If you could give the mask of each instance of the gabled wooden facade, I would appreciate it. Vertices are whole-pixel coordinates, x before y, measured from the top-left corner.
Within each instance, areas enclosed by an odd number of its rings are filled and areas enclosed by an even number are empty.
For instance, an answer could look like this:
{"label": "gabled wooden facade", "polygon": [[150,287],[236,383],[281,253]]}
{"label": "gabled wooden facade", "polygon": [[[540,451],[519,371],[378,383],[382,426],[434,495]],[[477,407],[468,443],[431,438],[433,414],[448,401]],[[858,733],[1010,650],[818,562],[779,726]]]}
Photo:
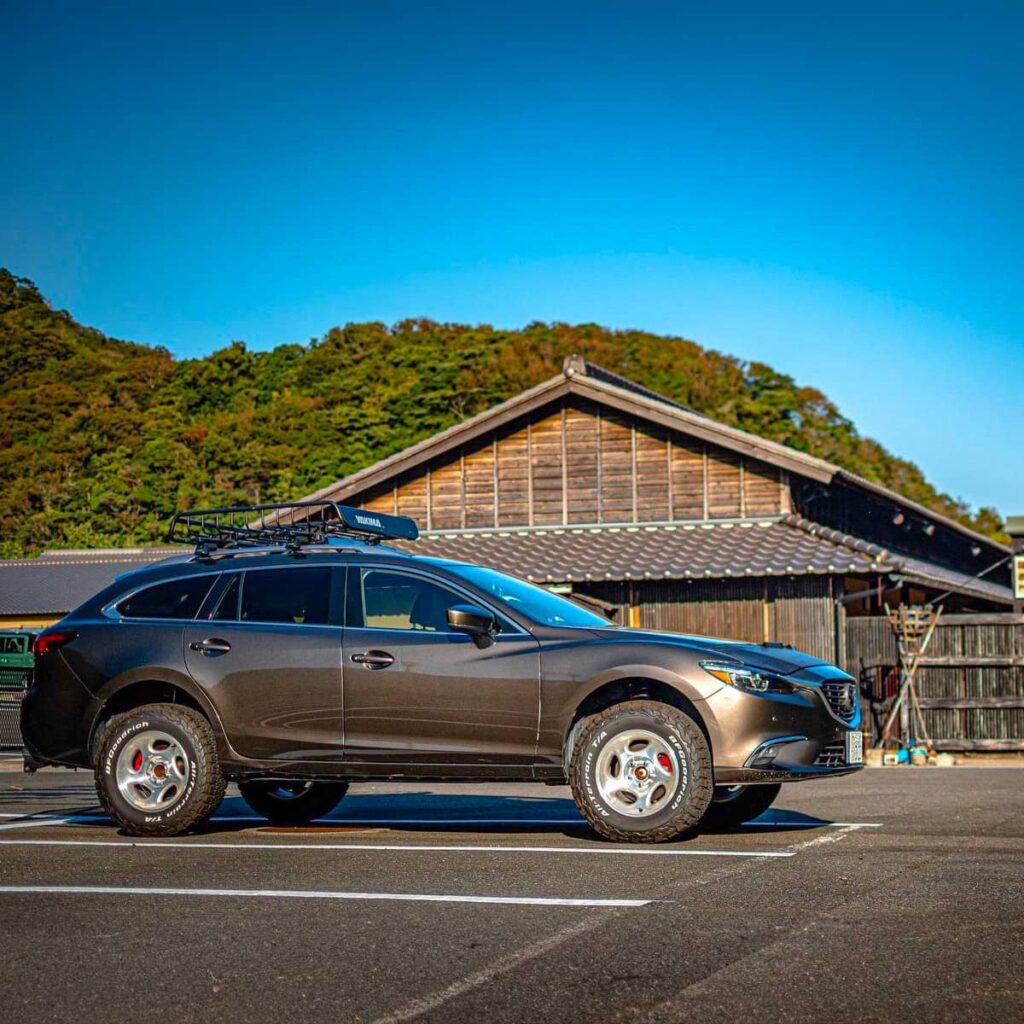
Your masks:
{"label": "gabled wooden facade", "polygon": [[360,503],[369,509],[411,516],[426,530],[493,529],[560,525],[729,519],[781,515],[792,511],[787,471],[758,459],[601,405],[574,395],[566,395],[520,419],[499,426],[358,496]]}
{"label": "gabled wooden facade", "polygon": [[[897,494],[815,458],[726,426],[572,356],[561,375],[467,421],[312,495],[415,518],[425,535],[412,549],[424,554],[494,565],[615,609],[616,621],[635,626],[788,643],[861,674],[864,646],[856,623],[878,613],[885,603],[942,601],[946,612],[991,615],[1010,607],[1004,547]],[[981,749],[1021,740],[998,739],[1007,723],[995,719],[972,733],[962,728],[954,742]]]}

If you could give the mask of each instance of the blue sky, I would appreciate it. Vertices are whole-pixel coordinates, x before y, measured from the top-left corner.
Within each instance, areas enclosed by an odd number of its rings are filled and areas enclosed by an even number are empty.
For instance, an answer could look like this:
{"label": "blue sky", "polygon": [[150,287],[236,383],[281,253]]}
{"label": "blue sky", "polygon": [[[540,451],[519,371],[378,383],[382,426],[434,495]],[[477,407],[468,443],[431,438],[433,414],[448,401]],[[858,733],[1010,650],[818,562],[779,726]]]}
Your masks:
{"label": "blue sky", "polygon": [[0,47],[4,151],[0,160],[0,263],[36,280],[55,304],[114,336],[166,345],[180,355],[205,353],[238,337],[257,347],[307,339],[345,321],[419,316],[517,327],[534,319],[595,322],[679,334],[747,359],[761,359],[830,395],[863,432],[919,463],[938,486],[977,505],[1024,513],[1020,241],[1024,210],[1020,3],[827,3],[406,3],[98,5],[6,0]]}

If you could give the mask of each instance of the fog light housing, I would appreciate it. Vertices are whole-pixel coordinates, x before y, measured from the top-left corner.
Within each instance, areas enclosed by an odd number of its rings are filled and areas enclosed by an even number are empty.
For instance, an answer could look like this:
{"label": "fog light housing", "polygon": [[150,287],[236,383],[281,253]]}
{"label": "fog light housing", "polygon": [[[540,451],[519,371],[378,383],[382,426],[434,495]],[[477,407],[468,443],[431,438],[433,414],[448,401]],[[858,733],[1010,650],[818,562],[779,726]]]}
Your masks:
{"label": "fog light housing", "polygon": [[775,760],[783,753],[783,749],[787,744],[806,741],[806,736],[786,736],[765,741],[756,748],[746,760],[745,767],[760,769],[769,769],[775,767]]}

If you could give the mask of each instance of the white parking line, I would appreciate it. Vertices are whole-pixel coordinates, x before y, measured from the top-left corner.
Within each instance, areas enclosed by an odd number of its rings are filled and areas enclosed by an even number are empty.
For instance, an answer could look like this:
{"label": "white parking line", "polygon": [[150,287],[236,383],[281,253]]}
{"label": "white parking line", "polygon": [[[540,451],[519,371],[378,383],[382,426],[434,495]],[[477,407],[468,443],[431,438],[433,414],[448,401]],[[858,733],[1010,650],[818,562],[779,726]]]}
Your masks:
{"label": "white parking line", "polygon": [[27,828],[34,828],[68,824],[78,820],[79,819],[71,817],[59,818],[32,818],[4,824],[0,824],[0,831],[6,831]]}
{"label": "white parking line", "polygon": [[835,828],[882,828],[884,823],[870,822],[798,822],[752,821],[743,823],[742,828],[775,828],[781,830],[804,828],[820,828],[824,827]]}
{"label": "white parking line", "polygon": [[596,899],[458,895],[287,890],[206,889],[192,888],[93,886],[5,886],[0,886],[0,894],[38,894],[172,896],[253,898],[281,898],[459,903],[506,905],[604,908],[615,907],[644,907],[655,901],[648,899]]}
{"label": "white parking line", "polygon": [[142,841],[29,839],[0,839],[0,846],[79,846],[153,850],[162,849],[210,849],[276,851],[382,851],[416,853],[423,852],[522,853],[679,857],[684,856],[776,858],[792,857],[794,853],[786,851],[733,851],[694,849],[683,850],[659,847],[639,848],[630,846],[604,847],[479,845],[445,844],[344,843],[240,842],[174,841],[147,839]]}
{"label": "white parking line", "polygon": [[416,998],[402,1007],[375,1020],[372,1024],[397,1024],[414,1019],[432,1011],[456,998],[492,982],[497,978],[549,953],[559,946],[601,926],[617,913],[612,911],[602,914],[590,915],[579,922],[568,926],[538,941],[500,957],[481,969],[455,981],[447,986],[428,995]]}
{"label": "white parking line", "polygon": [[792,845],[788,849],[795,853],[805,850],[811,847],[820,846],[835,843],[841,841],[849,835],[857,831],[859,826],[851,824],[840,828],[837,832],[827,833]]}

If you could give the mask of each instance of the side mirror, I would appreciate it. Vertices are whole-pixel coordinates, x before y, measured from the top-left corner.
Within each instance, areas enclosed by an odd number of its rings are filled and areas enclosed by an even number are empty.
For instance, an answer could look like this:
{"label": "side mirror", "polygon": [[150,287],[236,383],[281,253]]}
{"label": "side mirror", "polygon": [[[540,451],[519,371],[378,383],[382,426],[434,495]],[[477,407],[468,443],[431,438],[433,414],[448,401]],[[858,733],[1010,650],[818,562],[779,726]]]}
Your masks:
{"label": "side mirror", "polygon": [[485,646],[497,631],[497,624],[493,615],[481,607],[469,605],[457,605],[447,609],[447,619],[449,627],[454,631],[464,633],[470,636],[478,646]]}

